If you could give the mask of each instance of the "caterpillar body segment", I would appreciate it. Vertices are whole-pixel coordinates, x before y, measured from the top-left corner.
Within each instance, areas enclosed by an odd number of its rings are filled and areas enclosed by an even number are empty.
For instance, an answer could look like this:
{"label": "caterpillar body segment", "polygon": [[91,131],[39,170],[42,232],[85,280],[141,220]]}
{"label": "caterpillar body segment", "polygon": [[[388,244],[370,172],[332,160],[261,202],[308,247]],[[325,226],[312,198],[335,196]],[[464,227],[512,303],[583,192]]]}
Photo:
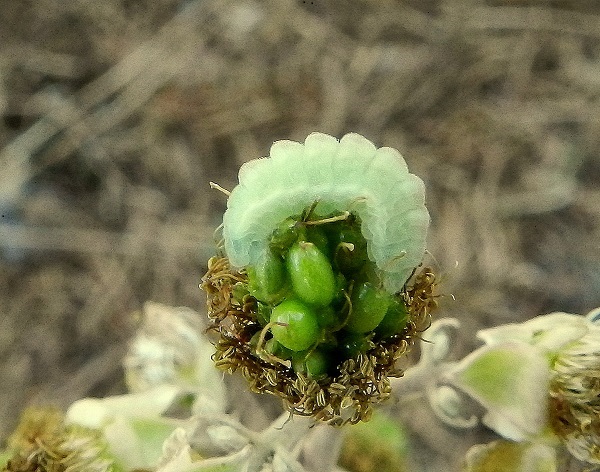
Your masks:
{"label": "caterpillar body segment", "polygon": [[291,141],[278,141],[273,144],[269,157],[250,161],[243,165],[239,173],[240,184],[232,191],[224,217],[223,233],[226,254],[233,266],[242,267],[256,263],[268,249],[270,238],[276,226],[290,216],[299,215],[316,202],[314,216],[324,217],[348,211],[358,216],[362,222],[361,231],[367,242],[368,257],[378,268],[384,288],[392,294],[399,291],[423,258],[429,217],[425,204],[424,183],[416,176],[409,173],[406,163],[398,151],[387,147],[377,149],[369,140],[355,133],[347,134],[339,140],[323,133],[311,133],[302,144]]}

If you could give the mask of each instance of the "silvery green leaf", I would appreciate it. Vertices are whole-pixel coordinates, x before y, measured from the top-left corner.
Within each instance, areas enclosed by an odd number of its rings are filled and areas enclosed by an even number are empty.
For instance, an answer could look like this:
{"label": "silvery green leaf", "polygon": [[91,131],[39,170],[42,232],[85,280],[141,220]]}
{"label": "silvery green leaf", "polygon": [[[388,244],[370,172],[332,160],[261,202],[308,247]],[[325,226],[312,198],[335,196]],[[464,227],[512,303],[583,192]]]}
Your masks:
{"label": "silvery green leaf", "polygon": [[517,440],[540,434],[546,425],[549,382],[551,374],[548,358],[538,349],[525,343],[513,342],[479,348],[459,362],[448,374],[448,380],[483,405],[488,410],[483,422],[505,437]]}
{"label": "silvery green leaf", "polygon": [[478,423],[478,418],[474,415],[469,415],[465,412],[465,408],[458,392],[453,388],[446,385],[443,385],[427,389],[427,395],[429,403],[437,417],[452,427],[465,429],[475,427]]}
{"label": "silvery green leaf", "polygon": [[332,428],[327,425],[320,424],[315,426],[306,437],[302,448],[303,464],[307,471],[314,472],[319,472],[323,470],[333,470],[338,462],[345,433],[347,432],[347,428]]}
{"label": "silvery green leaf", "polygon": [[172,385],[162,385],[144,392],[112,396],[100,399],[94,398],[87,398],[74,402],[67,411],[65,421],[94,429],[100,429],[112,421],[117,416],[145,418],[158,418],[184,393],[179,387]]}
{"label": "silvery green leaf", "polygon": [[444,318],[433,321],[425,336],[427,342],[421,345],[421,357],[420,362],[428,364],[438,364],[445,360],[451,348],[451,337],[450,333],[457,330],[460,326],[460,322],[456,319],[452,318]]}
{"label": "silvery green leaf", "polygon": [[241,434],[234,428],[228,425],[213,425],[206,428],[206,433],[214,445],[221,448],[223,451],[232,452],[241,449],[247,445],[249,441],[249,439]]}
{"label": "silvery green leaf", "polygon": [[204,457],[222,456],[241,449],[247,445],[250,441],[255,439],[258,434],[248,430],[235,419],[226,414],[208,415],[194,415],[186,425],[187,437],[190,444],[197,453]]}
{"label": "silvery green leaf", "polygon": [[251,446],[247,446],[241,450],[233,454],[209,458],[203,458],[196,452],[192,448],[189,443],[188,435],[183,427],[174,431],[168,439],[164,442],[163,449],[163,455],[155,472],[239,472],[244,470],[251,453]]}
{"label": "silvery green leaf", "polygon": [[542,315],[522,323],[509,324],[479,331],[476,335],[486,343],[490,345],[513,341],[519,341],[536,346],[550,353],[558,351],[563,347],[579,339],[588,332],[589,322],[585,317],[564,313],[552,313],[546,315]]}
{"label": "silvery green leaf", "polygon": [[273,457],[272,464],[271,472],[306,472],[304,468],[295,458],[291,457],[289,451],[278,448]]}
{"label": "silvery green leaf", "polygon": [[87,398],[74,402],[66,413],[66,422],[98,430],[102,433],[108,444],[109,451],[125,466],[132,469],[154,467],[160,455],[160,445],[182,421],[160,416],[183,394],[177,386],[162,385],[144,392],[107,397],[102,399]]}
{"label": "silvery green leaf", "polygon": [[193,408],[195,413],[224,411],[226,404],[225,388],[222,381],[221,373],[215,368],[211,358],[214,348],[203,333],[204,327],[201,315],[186,307],[173,307],[151,302],[144,303],[140,329],[130,345],[124,364],[127,384],[132,392],[142,392],[162,384],[174,384],[193,390],[198,396]]}
{"label": "silvery green leaf", "polygon": [[180,422],[172,419],[164,418],[156,418],[150,419],[134,418],[117,415],[113,421],[104,427],[103,434],[108,444],[109,450],[127,469],[138,469],[153,468],[157,463],[161,455],[162,444],[178,426]]}

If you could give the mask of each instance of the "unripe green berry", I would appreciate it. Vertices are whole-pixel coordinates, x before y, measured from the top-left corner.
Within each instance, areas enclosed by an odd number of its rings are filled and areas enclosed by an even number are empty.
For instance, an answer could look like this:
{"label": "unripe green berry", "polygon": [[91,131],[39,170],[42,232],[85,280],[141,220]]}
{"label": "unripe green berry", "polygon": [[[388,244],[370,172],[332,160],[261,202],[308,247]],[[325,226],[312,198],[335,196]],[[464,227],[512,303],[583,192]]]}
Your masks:
{"label": "unripe green berry", "polygon": [[317,310],[317,317],[319,325],[323,328],[330,328],[334,326],[339,323],[339,319],[335,310],[331,306],[327,306]]}
{"label": "unripe green berry", "polygon": [[266,326],[270,321],[271,313],[272,311],[272,307],[264,303],[258,302],[257,307],[256,314],[257,320],[262,327]]}
{"label": "unripe green berry", "polygon": [[391,301],[391,296],[384,291],[376,288],[371,283],[367,282],[361,284],[354,288],[351,298],[352,302],[352,309],[345,329],[352,332],[361,333],[366,333],[375,329],[385,316]]}
{"label": "unripe green berry", "polygon": [[285,279],[285,275],[284,264],[280,257],[274,254],[270,251],[265,251],[261,257],[255,265],[247,267],[248,283],[248,289],[251,295],[261,302],[273,304],[281,300],[284,291]]}
{"label": "unripe green berry", "polygon": [[277,357],[285,360],[293,358],[294,351],[292,351],[281,344],[273,338],[271,338],[265,343],[264,350],[268,353]]}
{"label": "unripe green berry", "polygon": [[383,338],[389,337],[399,333],[405,328],[409,320],[409,316],[407,308],[403,301],[398,298],[394,298],[390,304],[384,318],[375,330],[377,335]]}
{"label": "unripe green berry", "polygon": [[313,310],[297,300],[291,300],[284,301],[273,309],[271,316],[271,322],[275,324],[270,328],[274,338],[281,344],[291,350],[296,351],[306,350],[318,341],[320,334],[320,329],[317,321],[317,317]]}
{"label": "unripe green berry", "polygon": [[296,219],[289,217],[279,224],[272,234],[270,241],[270,247],[275,253],[283,255],[290,247],[293,244],[297,241],[300,234],[300,224]]}
{"label": "unripe green berry", "polygon": [[305,227],[305,234],[308,241],[313,243],[326,257],[330,257],[330,251],[329,242],[326,234],[323,228],[319,225],[309,225]]}
{"label": "unripe green berry", "polygon": [[336,285],[335,278],[331,264],[325,255],[312,243],[306,241],[302,241],[293,245],[289,250],[286,261],[286,267],[294,291],[301,300],[308,304],[316,306],[325,306],[330,304],[334,297],[336,292]]}
{"label": "unripe green berry", "polygon": [[334,252],[334,256],[335,264],[346,276],[360,269],[368,261],[367,248],[367,244],[365,239],[360,230],[360,227],[356,224],[351,225],[346,222],[341,222],[334,232],[332,229],[329,233],[330,246]]}
{"label": "unripe green berry", "polygon": [[369,260],[356,272],[354,278],[355,282],[363,283],[364,282],[370,282],[374,286],[379,286],[381,281],[380,277],[380,273],[377,268],[376,264]]}
{"label": "unripe green berry", "polygon": [[345,276],[340,272],[335,273],[335,280],[336,286],[334,298],[331,303],[338,308],[347,302],[346,298],[347,288],[347,281]]}
{"label": "unripe green berry", "polygon": [[294,355],[292,359],[292,366],[295,372],[303,374],[312,379],[316,379],[324,377],[327,373],[329,361],[326,355],[318,349],[316,349],[309,353],[303,352],[299,352]]}
{"label": "unripe green berry", "polygon": [[346,359],[354,357],[360,353],[365,353],[371,346],[371,345],[366,335],[360,333],[342,332],[338,341],[337,352],[341,355],[341,359]]}

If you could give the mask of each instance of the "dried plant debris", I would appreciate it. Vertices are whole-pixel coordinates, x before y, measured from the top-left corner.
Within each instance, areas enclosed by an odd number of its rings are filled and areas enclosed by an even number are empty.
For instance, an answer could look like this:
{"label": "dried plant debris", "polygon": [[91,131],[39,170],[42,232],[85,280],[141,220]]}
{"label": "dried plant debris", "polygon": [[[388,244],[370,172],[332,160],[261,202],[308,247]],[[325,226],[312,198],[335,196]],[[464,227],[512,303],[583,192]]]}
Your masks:
{"label": "dried plant debris", "polygon": [[325,375],[312,378],[310,373],[294,370],[289,360],[278,357],[279,352],[269,352],[269,342],[273,339],[260,321],[257,299],[248,294],[236,295],[247,283],[247,274],[242,271],[232,270],[226,257],[216,256],[209,261],[209,269],[203,279],[202,288],[208,293],[208,313],[213,323],[210,330],[217,334],[215,360],[218,368],[231,373],[239,370],[249,383],[251,390],[257,393],[269,393],[282,398],[287,409],[292,413],[315,418],[336,425],[368,420],[372,413],[372,405],[383,401],[390,396],[389,377],[401,377],[404,373],[397,365],[398,359],[406,354],[420,335],[429,325],[431,312],[437,305],[435,290],[435,276],[430,268],[420,268],[400,295],[408,310],[408,320],[405,327],[398,333],[384,339],[377,339],[375,335],[365,338],[365,344],[359,347],[359,352],[352,352],[346,359],[337,352],[334,365],[329,366]]}
{"label": "dried plant debris", "polygon": [[23,412],[18,426],[9,439],[8,445],[12,455],[1,472],[120,472],[121,470],[106,451],[107,447],[104,441],[97,432],[76,426],[69,426],[65,424],[62,412],[51,408],[30,407]]}

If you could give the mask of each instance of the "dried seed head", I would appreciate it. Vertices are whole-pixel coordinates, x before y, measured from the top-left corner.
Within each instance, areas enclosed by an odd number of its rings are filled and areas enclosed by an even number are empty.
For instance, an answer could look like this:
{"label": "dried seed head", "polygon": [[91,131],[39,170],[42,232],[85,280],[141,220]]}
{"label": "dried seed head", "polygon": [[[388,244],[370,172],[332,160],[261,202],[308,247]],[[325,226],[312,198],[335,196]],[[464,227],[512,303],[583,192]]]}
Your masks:
{"label": "dried seed head", "polygon": [[115,472],[115,467],[112,459],[106,451],[106,444],[97,432],[83,428],[64,425],[61,411],[50,408],[28,408],[23,413],[19,424],[7,443],[14,454],[1,472]]}
{"label": "dried seed head", "polygon": [[567,448],[577,459],[594,464],[600,464],[600,327],[594,326],[590,332],[571,346],[560,352],[553,366],[554,375],[550,387],[550,423],[555,434],[562,439]]}
{"label": "dried seed head", "polygon": [[249,341],[264,328],[258,322],[256,301],[251,297],[247,297],[241,302],[232,295],[234,284],[246,281],[246,273],[231,268],[227,257],[211,257],[208,270],[202,280],[202,287],[207,294],[208,315],[212,323],[208,330],[215,335],[216,352],[213,357],[217,367],[228,372],[240,371],[248,382],[251,392],[273,394],[282,399],[286,408],[293,414],[310,416],[333,425],[353,424],[368,420],[372,413],[372,406],[389,398],[391,389],[388,377],[401,377],[404,373],[398,366],[397,360],[405,355],[423,331],[429,327],[431,313],[438,306],[435,293],[436,280],[431,269],[425,268],[415,274],[402,293],[409,313],[409,322],[401,333],[375,343],[371,342],[368,351],[341,361],[335,370],[335,375],[328,375],[317,380],[296,372],[283,362],[270,362],[268,357],[256,355]]}

